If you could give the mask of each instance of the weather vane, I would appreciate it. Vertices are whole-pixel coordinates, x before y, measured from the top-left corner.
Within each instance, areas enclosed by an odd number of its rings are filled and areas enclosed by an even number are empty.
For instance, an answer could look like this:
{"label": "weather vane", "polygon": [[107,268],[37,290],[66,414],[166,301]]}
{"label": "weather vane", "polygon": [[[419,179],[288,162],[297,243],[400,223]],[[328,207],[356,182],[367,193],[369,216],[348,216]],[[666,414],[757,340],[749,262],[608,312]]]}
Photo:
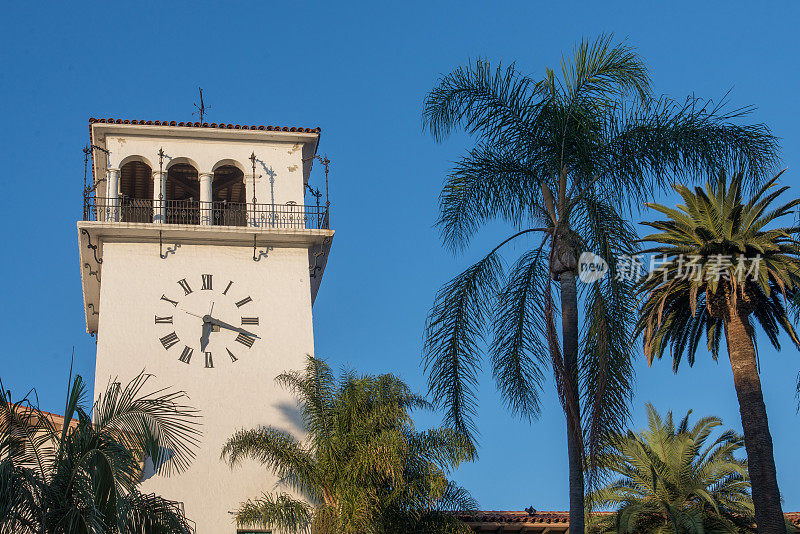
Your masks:
{"label": "weather vane", "polygon": [[207,107],[204,105],[203,94],[203,89],[198,86],[200,97],[200,104],[194,103],[194,107],[198,110],[191,115],[195,115],[199,113],[200,122],[203,123],[206,111],[211,109],[211,106]]}

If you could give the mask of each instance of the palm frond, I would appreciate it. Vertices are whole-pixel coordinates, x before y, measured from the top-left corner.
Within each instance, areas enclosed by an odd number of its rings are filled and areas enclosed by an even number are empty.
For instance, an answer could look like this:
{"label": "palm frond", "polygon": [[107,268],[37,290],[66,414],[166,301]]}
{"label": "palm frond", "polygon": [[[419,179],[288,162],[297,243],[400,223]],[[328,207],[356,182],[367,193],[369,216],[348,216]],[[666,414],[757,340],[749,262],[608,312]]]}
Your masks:
{"label": "palm frond", "polygon": [[455,430],[469,436],[474,436],[477,430],[473,420],[476,413],[475,389],[477,385],[477,372],[480,367],[479,344],[484,338],[484,327],[486,319],[489,315],[502,271],[498,254],[494,251],[456,277],[441,289],[429,314],[426,326],[424,353],[424,366],[428,376],[429,392],[437,405],[445,407],[445,423]]}
{"label": "palm frond", "polygon": [[549,257],[541,248],[524,253],[512,268],[504,286],[500,291],[493,314],[492,326],[494,337],[490,348],[492,369],[496,384],[509,409],[515,414],[529,421],[538,416],[540,409],[540,393],[544,379],[543,367],[547,367],[550,361],[544,305],[544,292],[551,292],[548,265]]}
{"label": "palm frond", "polygon": [[194,452],[199,444],[200,428],[200,416],[198,411],[183,403],[189,398],[184,392],[162,388],[143,394],[143,389],[153,376],[142,372],[123,387],[118,382],[110,382],[105,393],[99,396],[93,407],[94,424],[99,434],[147,455],[151,459],[159,474],[169,475],[174,472],[180,473],[186,470],[194,457]]}
{"label": "palm frond", "polygon": [[145,532],[149,534],[193,534],[195,530],[194,525],[186,519],[181,505],[152,494],[144,494],[134,491],[120,498],[117,528],[120,533],[136,533]]}
{"label": "palm frond", "polygon": [[313,515],[313,510],[310,505],[285,493],[274,495],[265,494],[260,498],[241,503],[235,514],[236,521],[239,526],[246,527],[275,529],[281,532],[298,533],[310,532]]}

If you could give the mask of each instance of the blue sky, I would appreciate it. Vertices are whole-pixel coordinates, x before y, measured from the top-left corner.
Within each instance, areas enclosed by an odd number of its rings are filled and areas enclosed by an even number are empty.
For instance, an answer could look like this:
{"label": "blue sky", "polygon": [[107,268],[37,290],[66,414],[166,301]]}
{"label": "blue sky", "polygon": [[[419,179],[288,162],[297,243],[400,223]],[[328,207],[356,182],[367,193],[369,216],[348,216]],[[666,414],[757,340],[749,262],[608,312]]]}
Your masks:
{"label": "blue sky", "polygon": [[[634,44],[650,65],[655,91],[679,98],[691,93],[717,99],[732,87],[731,104],[759,106],[751,120],[766,122],[782,140],[786,184],[797,185],[798,140],[796,96],[800,91],[796,37],[800,3],[782,2],[757,7],[745,2],[620,2],[616,3],[536,2],[309,2],[145,3],[14,3],[6,6],[0,28],[0,104],[3,110],[0,148],[7,192],[0,199],[4,260],[1,265],[5,314],[0,324],[0,373],[4,387],[20,394],[35,385],[44,409],[61,412],[72,346],[77,371],[93,381],[95,343],[84,331],[75,222],[80,217],[83,158],[88,116],[190,121],[198,85],[205,89],[209,122],[322,126],[321,148],[331,159],[332,226],[338,231],[314,313],[317,354],[365,372],[396,372],[420,391],[425,386],[419,355],[425,317],[437,288],[505,234],[502,227],[488,228],[464,256],[454,257],[442,248],[433,225],[443,175],[471,140],[457,135],[439,146],[421,131],[421,101],[439,75],[474,57],[517,62],[521,71],[539,76],[580,38],[610,31]],[[494,391],[491,376],[483,374],[480,395],[481,460],[463,467],[455,477],[488,509],[564,509],[568,506],[564,422],[550,381],[545,387],[543,416],[530,426],[508,416]],[[728,425],[740,428],[738,409],[727,358],[715,364],[703,353],[694,368],[672,375],[669,362],[656,362],[651,370],[639,359],[633,426],[643,423],[645,401],[653,402],[659,409],[720,415]],[[795,465],[800,423],[793,390],[800,363],[796,350],[786,345],[780,354],[761,344],[762,375],[785,510],[800,510],[800,478]],[[424,416],[421,424],[434,424],[435,416]]]}

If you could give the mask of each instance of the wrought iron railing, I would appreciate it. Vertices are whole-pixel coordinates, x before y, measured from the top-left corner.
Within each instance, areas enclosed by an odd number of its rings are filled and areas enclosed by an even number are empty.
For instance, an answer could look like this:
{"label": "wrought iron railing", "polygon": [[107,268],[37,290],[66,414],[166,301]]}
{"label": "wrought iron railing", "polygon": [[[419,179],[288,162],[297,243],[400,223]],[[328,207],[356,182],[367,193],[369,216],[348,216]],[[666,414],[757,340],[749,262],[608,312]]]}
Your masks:
{"label": "wrought iron railing", "polygon": [[301,205],[290,202],[285,204],[269,204],[235,203],[218,201],[212,202],[202,202],[195,200],[165,200],[139,199],[126,197],[110,198],[87,196],[84,200],[83,220],[110,222],[135,222],[139,223],[232,226],[241,226],[265,228],[300,229],[325,229],[329,228],[328,211],[325,206]]}

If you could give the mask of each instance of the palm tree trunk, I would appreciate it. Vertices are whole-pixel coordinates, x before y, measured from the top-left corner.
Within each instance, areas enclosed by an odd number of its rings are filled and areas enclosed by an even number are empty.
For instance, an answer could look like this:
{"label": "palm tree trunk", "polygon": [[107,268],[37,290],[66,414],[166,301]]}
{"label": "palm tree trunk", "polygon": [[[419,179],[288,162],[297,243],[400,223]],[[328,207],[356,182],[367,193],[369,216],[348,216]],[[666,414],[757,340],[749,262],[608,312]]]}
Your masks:
{"label": "palm tree trunk", "polygon": [[576,433],[580,427],[580,408],[578,390],[578,304],[576,279],[573,271],[565,271],[559,275],[561,299],[564,370],[568,384],[567,391],[567,403],[572,405],[566,412],[567,422],[567,441],[569,468],[569,494],[570,498],[569,521],[569,534],[584,534],[584,495],[583,458],[580,442]]}
{"label": "palm tree trunk", "polygon": [[773,446],[757,366],[755,348],[747,317],[743,312],[732,311],[725,320],[725,330],[728,352],[732,368],[735,387],[738,399],[748,461],[748,469],[751,482],[757,529],[760,534],[786,534],[786,527],[781,505],[773,453]]}

